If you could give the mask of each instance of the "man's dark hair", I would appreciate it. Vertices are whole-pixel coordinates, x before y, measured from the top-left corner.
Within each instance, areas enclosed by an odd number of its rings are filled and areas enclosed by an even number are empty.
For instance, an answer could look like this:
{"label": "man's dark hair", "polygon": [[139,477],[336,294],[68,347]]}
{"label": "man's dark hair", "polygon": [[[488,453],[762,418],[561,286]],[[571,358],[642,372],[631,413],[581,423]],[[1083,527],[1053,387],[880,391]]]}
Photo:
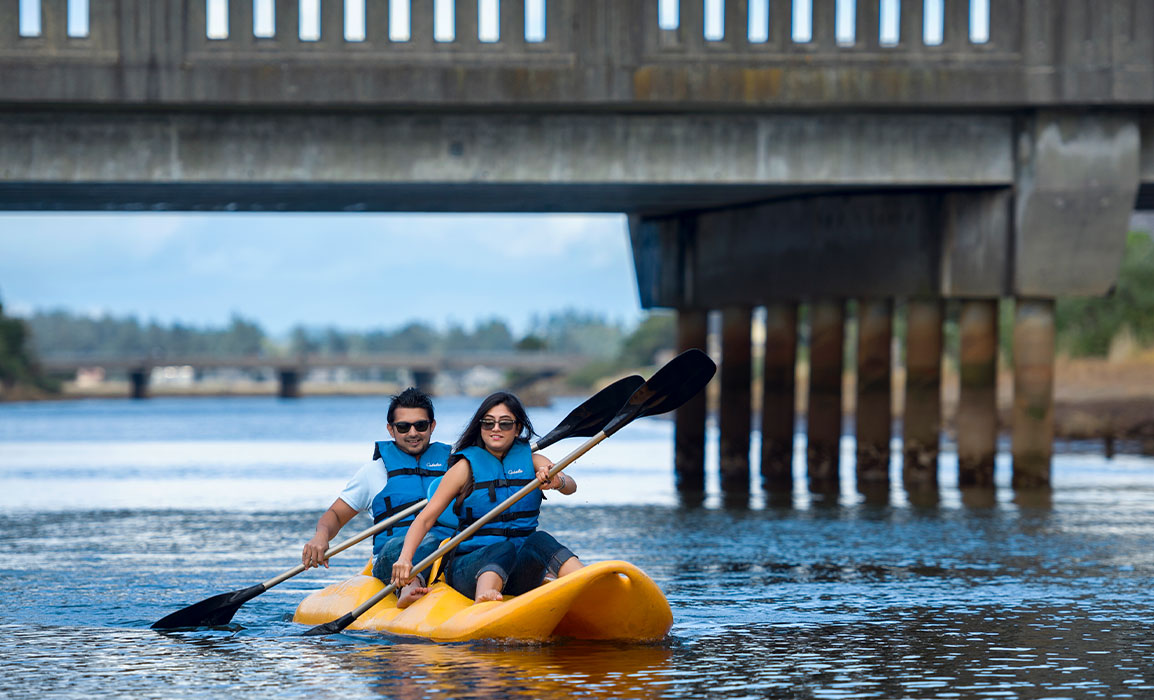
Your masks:
{"label": "man's dark hair", "polygon": [[387,420],[390,425],[394,422],[395,410],[397,407],[404,408],[425,409],[429,420],[434,420],[434,414],[433,403],[429,395],[421,391],[414,387],[409,387],[399,394],[392,397],[387,413]]}

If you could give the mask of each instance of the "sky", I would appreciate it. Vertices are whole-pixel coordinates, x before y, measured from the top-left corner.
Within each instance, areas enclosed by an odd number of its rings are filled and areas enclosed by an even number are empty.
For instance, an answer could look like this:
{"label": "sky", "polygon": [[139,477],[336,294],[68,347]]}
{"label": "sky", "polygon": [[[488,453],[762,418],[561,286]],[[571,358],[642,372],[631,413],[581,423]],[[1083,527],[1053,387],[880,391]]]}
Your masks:
{"label": "sky", "polygon": [[468,328],[493,317],[507,321],[516,335],[527,331],[532,317],[572,308],[632,326],[641,316],[625,218],[619,215],[523,215],[160,213],[0,213],[0,297],[7,315],[26,316],[36,310],[64,309],[87,315],[136,316],[140,321],[179,322],[200,326],[225,326],[234,313],[259,323],[266,332],[281,336],[298,324],[356,330],[397,327],[415,319],[442,329],[455,322]]}

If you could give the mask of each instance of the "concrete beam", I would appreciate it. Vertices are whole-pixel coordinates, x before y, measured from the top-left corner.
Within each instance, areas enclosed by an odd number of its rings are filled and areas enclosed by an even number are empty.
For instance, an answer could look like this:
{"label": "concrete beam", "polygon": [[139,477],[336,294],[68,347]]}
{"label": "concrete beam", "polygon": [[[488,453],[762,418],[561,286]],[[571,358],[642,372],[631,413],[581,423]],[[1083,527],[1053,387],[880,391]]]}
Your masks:
{"label": "concrete beam", "polygon": [[1013,285],[1016,295],[1041,298],[1105,294],[1115,282],[1139,186],[1140,128],[1136,116],[1091,111],[1074,113],[1042,112],[1025,121],[1018,137],[1018,168],[1015,191],[1016,198]]}
{"label": "concrete beam", "polygon": [[753,206],[729,208],[668,218],[639,219],[631,231],[643,306],[699,305],[709,307],[737,304],[759,305],[782,300],[800,301],[828,294],[863,297],[999,296],[1006,292],[1011,257],[1011,199],[1008,188],[945,192],[935,191],[805,196]]}
{"label": "concrete beam", "polygon": [[999,115],[782,115],[760,116],[710,115],[435,114],[265,113],[65,112],[0,112],[0,208],[198,208],[386,211],[407,210],[680,212],[693,208],[742,205],[822,189],[1009,186],[1013,182],[1012,119]]}

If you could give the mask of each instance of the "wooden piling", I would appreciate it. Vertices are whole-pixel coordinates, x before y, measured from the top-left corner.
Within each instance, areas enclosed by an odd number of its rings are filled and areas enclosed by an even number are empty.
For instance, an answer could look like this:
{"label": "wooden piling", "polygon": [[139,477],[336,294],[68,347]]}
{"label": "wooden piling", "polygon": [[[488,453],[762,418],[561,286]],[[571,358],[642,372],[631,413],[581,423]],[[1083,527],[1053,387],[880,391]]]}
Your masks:
{"label": "wooden piling", "polygon": [[1012,438],[1013,471],[1012,482],[1013,488],[1036,488],[1049,486],[1054,425],[1053,392],[1055,345],[1054,301],[1050,299],[1017,299],[1013,337],[1014,388]]}
{"label": "wooden piling", "polygon": [[892,366],[891,357],[893,302],[888,299],[859,300],[858,307],[857,378],[855,419],[856,441],[856,474],[858,485],[884,486],[889,482],[890,443],[892,428]]}
{"label": "wooden piling", "polygon": [[749,462],[751,419],[751,310],[747,307],[730,307],[722,310],[722,351],[719,416],[720,444],[720,471],[722,491],[733,494],[748,494],[750,485]]}
{"label": "wooden piling", "polygon": [[[675,447],[674,452],[676,489],[683,494],[699,494],[705,491],[704,460],[706,417],[706,391],[701,391],[675,411]],[[691,309],[680,309],[677,318],[677,340],[679,352],[695,348],[705,351],[707,342],[707,311]]]}
{"label": "wooden piling", "polygon": [[791,493],[793,486],[792,468],[795,426],[797,334],[797,304],[792,302],[780,302],[767,305],[766,309],[761,428],[762,441],[760,466],[764,490],[773,493]]}
{"label": "wooden piling", "polygon": [[912,299],[907,304],[907,343],[906,347],[903,434],[903,481],[908,490],[937,489],[941,425],[941,391],[943,303],[940,299]]}
{"label": "wooden piling", "polygon": [[994,468],[997,432],[996,382],[997,374],[997,300],[968,300],[962,302],[959,319],[960,345],[960,389],[956,423],[959,469],[958,482],[960,486],[992,487],[994,483]]}
{"label": "wooden piling", "polygon": [[813,492],[836,493],[839,489],[839,451],[842,428],[842,387],[845,307],[843,301],[822,300],[810,305],[810,359],[807,428],[807,453],[809,488]]}

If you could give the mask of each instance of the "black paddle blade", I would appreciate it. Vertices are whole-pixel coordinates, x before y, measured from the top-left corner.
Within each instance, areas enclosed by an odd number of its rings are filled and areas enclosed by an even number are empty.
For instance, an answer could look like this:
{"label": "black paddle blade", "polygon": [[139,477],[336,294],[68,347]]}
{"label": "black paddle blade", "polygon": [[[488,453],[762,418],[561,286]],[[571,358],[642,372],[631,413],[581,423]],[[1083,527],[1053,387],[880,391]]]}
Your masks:
{"label": "black paddle blade", "polygon": [[717,366],[705,353],[697,349],[690,349],[677,356],[660,369],[647,381],[636,390],[622,409],[603,429],[606,435],[611,435],[638,417],[656,415],[676,409],[702,390],[715,374]]}
{"label": "black paddle blade", "polygon": [[561,440],[571,437],[591,437],[597,434],[622,407],[630,397],[644,382],[643,378],[637,375],[632,375],[616,381],[595,394],[569,413],[554,429],[537,441],[536,448],[540,450]]}
{"label": "black paddle blade", "polygon": [[151,625],[151,629],[168,629],[224,626],[228,624],[236,612],[244,603],[266,591],[262,583],[251,587],[211,597],[170,614]]}
{"label": "black paddle blade", "polygon": [[315,626],[304,632],[302,636],[319,636],[339,633],[355,621],[356,617],[350,612],[339,618],[330,622]]}

